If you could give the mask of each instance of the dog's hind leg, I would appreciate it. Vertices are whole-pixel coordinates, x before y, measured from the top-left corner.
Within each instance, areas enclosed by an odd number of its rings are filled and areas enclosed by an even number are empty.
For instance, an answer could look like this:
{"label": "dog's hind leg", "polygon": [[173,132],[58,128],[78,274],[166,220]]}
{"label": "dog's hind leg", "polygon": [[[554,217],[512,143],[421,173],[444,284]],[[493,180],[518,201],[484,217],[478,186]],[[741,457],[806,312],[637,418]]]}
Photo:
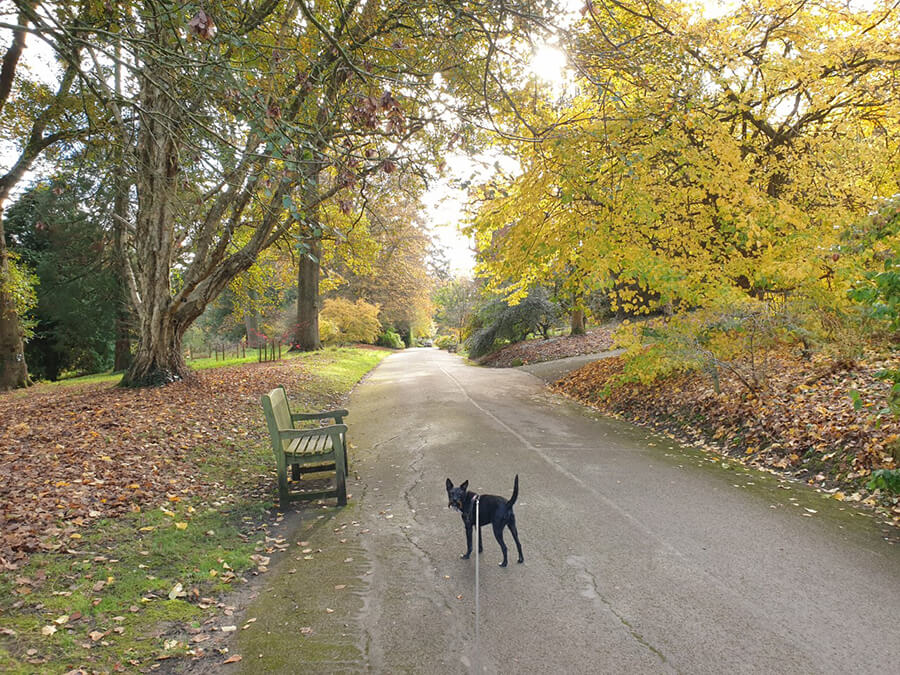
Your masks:
{"label": "dog's hind leg", "polygon": [[493,528],[494,534],[501,548],[503,555],[503,560],[499,567],[506,567],[508,560],[508,550],[503,538],[503,531],[504,525],[501,523],[493,522]]}
{"label": "dog's hind leg", "polygon": [[523,563],[524,559],[521,545],[518,536],[515,519],[514,515],[511,515],[508,526],[515,542],[516,546],[518,550],[518,563]]}

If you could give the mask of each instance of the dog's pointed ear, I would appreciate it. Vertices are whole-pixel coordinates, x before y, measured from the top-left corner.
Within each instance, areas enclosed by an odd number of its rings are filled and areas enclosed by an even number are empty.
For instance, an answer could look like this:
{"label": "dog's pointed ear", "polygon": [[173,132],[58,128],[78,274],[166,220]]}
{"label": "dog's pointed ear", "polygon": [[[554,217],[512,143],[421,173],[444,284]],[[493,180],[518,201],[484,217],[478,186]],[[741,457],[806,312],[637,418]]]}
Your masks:
{"label": "dog's pointed ear", "polygon": [[452,489],[453,487],[452,481],[448,478],[446,480],[446,488],[448,491]]}
{"label": "dog's pointed ear", "polygon": [[468,484],[468,480],[467,480],[461,484],[460,487],[463,490],[467,490]]}

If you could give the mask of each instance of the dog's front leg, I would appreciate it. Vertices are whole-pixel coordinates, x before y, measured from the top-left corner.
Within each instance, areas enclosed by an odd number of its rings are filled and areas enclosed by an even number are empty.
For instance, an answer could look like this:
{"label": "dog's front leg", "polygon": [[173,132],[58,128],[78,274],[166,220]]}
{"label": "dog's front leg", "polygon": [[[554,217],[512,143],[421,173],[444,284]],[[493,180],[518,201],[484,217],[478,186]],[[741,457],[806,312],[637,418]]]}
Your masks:
{"label": "dog's front leg", "polygon": [[467,546],[467,550],[465,554],[460,557],[463,559],[469,559],[472,552],[473,544],[472,540],[473,536],[472,530],[474,525],[467,523],[465,523]]}

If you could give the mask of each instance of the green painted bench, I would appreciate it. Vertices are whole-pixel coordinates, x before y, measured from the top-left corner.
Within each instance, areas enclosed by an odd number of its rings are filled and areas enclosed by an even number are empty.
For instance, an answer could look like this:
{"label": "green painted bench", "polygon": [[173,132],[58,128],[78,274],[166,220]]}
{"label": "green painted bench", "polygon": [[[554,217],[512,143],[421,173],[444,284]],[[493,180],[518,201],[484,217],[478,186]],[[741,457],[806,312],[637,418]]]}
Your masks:
{"label": "green painted bench", "polygon": [[[346,438],[347,427],[342,419],[349,414],[347,410],[337,410],[314,413],[291,413],[284,387],[279,386],[260,397],[268,428],[277,465],[280,509],[285,509],[290,501],[337,497],[338,505],[346,505],[346,475],[348,468]],[[303,473],[316,473],[326,471],[335,471],[335,489],[323,491],[291,491],[292,487],[298,486]],[[333,419],[336,424],[314,428],[295,428],[294,422],[315,421],[323,419]],[[291,482],[288,483],[287,467],[291,467]]]}

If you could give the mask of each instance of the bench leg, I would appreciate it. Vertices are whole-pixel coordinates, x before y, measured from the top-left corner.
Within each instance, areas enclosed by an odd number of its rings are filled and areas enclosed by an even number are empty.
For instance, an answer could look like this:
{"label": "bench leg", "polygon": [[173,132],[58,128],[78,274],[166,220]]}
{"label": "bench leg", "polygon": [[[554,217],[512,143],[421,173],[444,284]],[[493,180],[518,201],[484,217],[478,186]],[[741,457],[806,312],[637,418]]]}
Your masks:
{"label": "bench leg", "polygon": [[[335,460],[335,470],[337,494],[337,502],[339,506],[345,506],[347,502],[346,489],[346,450],[341,443],[340,445],[335,446],[334,458]],[[333,443],[337,440],[338,439],[333,439]]]}
{"label": "bench leg", "polygon": [[296,482],[301,479],[301,467],[297,464],[291,464],[291,477],[292,481]]}
{"label": "bench leg", "polygon": [[289,498],[286,467],[279,467],[278,472],[279,507],[282,510],[286,510],[289,505]]}

